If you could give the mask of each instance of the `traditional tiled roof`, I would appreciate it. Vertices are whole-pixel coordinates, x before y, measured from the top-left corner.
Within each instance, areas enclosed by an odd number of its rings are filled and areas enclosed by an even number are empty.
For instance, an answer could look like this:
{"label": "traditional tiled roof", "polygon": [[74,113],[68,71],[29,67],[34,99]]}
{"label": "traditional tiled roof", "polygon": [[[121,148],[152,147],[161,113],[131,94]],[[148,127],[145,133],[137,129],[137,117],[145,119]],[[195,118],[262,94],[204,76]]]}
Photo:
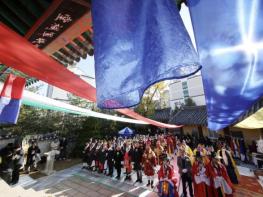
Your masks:
{"label": "traditional tiled roof", "polygon": [[[263,107],[263,98],[262,96],[259,100],[258,98],[258,101],[252,105],[252,107],[243,114],[238,120],[237,122],[236,120],[235,124],[238,122],[239,122],[245,119],[251,115],[255,113],[260,109]],[[258,120],[261,121],[263,120]]]}
{"label": "traditional tiled roof", "polygon": [[193,106],[189,107],[184,107],[172,117],[171,118],[169,122],[169,123],[179,125],[199,125],[206,126],[207,124],[207,115],[206,106]]}
{"label": "traditional tiled roof", "polygon": [[[184,107],[173,116],[171,118],[169,121],[170,124],[183,125],[196,125],[207,126],[207,113],[206,106],[192,106],[190,107]],[[234,123],[232,124],[234,125],[239,122],[245,119],[251,115],[255,113],[255,112],[263,107],[263,98],[261,98],[248,110]]]}
{"label": "traditional tiled roof", "polygon": [[159,121],[164,122],[168,122],[170,118],[171,110],[171,108],[167,108],[163,109],[159,109],[155,110],[155,115],[154,113],[153,119]]}

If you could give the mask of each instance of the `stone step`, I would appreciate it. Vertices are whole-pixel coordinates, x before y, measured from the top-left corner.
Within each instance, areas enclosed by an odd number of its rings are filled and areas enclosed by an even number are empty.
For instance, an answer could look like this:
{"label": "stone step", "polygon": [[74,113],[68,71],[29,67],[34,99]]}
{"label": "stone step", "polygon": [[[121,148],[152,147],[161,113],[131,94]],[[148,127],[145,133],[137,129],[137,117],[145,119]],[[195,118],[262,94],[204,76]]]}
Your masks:
{"label": "stone step", "polygon": [[52,196],[44,193],[46,192],[42,191],[35,191],[35,190],[31,188],[26,190],[21,185],[9,186],[6,182],[1,179],[0,180],[0,196],[15,197],[50,197]]}

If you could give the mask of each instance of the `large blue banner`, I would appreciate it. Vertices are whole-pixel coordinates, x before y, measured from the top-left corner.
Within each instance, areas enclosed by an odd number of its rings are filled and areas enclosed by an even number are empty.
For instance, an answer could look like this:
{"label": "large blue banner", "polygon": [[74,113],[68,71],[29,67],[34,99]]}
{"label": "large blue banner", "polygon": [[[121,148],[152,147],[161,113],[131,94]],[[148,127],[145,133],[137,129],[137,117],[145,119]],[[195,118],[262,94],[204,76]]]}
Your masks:
{"label": "large blue banner", "polygon": [[92,13],[94,33],[95,57],[96,86],[97,90],[97,102],[99,107],[104,108],[120,108],[133,106],[139,103],[142,96],[146,88],[155,83],[165,79],[180,78],[188,76],[196,72],[201,68],[198,57],[194,49],[189,36],[184,26],[181,18],[173,0],[93,0],[92,5]]}
{"label": "large blue banner", "polygon": [[201,63],[203,67],[202,72],[205,91],[208,114],[208,127],[212,130],[219,130],[235,122],[244,112],[250,108],[257,99],[263,95],[263,27],[262,23],[263,15],[263,1],[259,0],[189,0],[188,2],[196,41]]}

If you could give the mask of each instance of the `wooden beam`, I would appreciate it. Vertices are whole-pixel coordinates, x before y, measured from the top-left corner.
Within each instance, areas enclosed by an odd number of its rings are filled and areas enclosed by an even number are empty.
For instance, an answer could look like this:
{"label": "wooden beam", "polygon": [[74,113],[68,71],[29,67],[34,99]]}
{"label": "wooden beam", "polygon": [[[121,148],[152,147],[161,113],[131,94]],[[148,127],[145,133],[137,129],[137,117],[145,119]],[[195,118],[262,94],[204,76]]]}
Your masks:
{"label": "wooden beam", "polygon": [[70,42],[81,35],[82,33],[91,29],[91,15],[90,11],[85,14],[73,24],[66,30],[55,39],[42,50],[48,54],[52,54],[57,51],[61,48],[63,48]]}
{"label": "wooden beam", "polygon": [[36,22],[29,30],[26,34],[25,37],[27,39],[29,39],[31,35],[35,32],[40,25],[53,13],[62,2],[64,0],[56,0],[52,2],[52,3],[45,12]]}
{"label": "wooden beam", "polygon": [[72,1],[84,6],[88,8],[90,8],[91,7],[90,3],[84,0],[72,0]]}

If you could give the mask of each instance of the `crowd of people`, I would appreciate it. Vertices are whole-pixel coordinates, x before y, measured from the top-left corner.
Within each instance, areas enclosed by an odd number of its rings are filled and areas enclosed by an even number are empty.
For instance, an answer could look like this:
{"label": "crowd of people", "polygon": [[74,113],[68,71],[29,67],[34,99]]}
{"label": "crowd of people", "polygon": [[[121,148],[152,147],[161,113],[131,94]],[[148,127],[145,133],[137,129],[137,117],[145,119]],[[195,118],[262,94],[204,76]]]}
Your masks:
{"label": "crowd of people", "polygon": [[[223,196],[233,196],[234,190],[234,185],[238,183],[238,172],[233,158],[236,154],[231,148],[231,144],[226,138],[220,138],[214,142],[207,138],[198,138],[191,136],[181,136],[160,134],[154,136],[142,135],[138,135],[132,138],[114,137],[106,140],[90,138],[83,149],[83,168],[88,170],[97,172],[112,177],[116,173],[116,179],[121,179],[122,175],[125,174],[124,181],[133,181],[138,184],[146,184],[146,186],[153,189],[157,186],[159,193],[165,193],[172,192],[174,196],[179,196],[179,189],[181,183],[183,196],[207,197],[212,196],[218,197]],[[35,141],[33,140],[25,153],[18,143],[10,144],[0,150],[0,176],[9,184],[16,184],[19,179],[19,173],[22,169],[27,173],[37,168],[37,163],[41,160],[40,155],[40,150]],[[67,142],[66,138],[62,138],[59,142],[58,151],[51,156],[54,157],[59,154],[58,159],[62,160],[66,158]],[[136,180],[132,180],[132,175],[134,171],[136,174]],[[143,176],[146,176],[147,181],[143,183]],[[158,181],[154,182],[156,177],[158,177]]]}
{"label": "crowd of people", "polygon": [[[16,142],[14,143],[8,143],[5,147],[0,150],[0,177],[4,180],[10,185],[14,185],[14,184],[18,183],[19,179],[20,172],[23,172],[27,174],[31,172],[38,171],[38,163],[44,158],[40,156],[41,151],[37,144],[37,140],[33,140],[29,142],[29,147],[25,150],[22,148],[21,143]],[[50,144],[52,149],[52,144],[57,142],[58,146],[57,149],[59,150],[59,154],[57,158],[59,160],[65,160],[67,156],[66,157],[67,151],[67,141],[65,137],[64,137],[59,140],[57,139]],[[47,160],[48,158],[48,154],[44,153],[45,157],[47,154]]]}
{"label": "crowd of people", "polygon": [[[219,141],[213,142],[207,138],[195,138],[191,136],[185,136],[165,135],[161,135],[149,136],[141,135],[131,138],[114,138],[105,140],[93,139],[89,139],[83,151],[83,168],[92,171],[96,171],[112,177],[116,169],[116,179],[120,179],[122,174],[125,174],[125,181],[135,181],[137,183],[143,183],[143,173],[147,178],[146,186],[153,189],[157,186],[159,192],[164,193],[172,192],[174,196],[179,196],[179,189],[178,185],[182,184],[183,196],[205,197],[211,196],[215,197],[226,196],[233,196],[234,190],[234,184],[238,184],[238,174],[233,157],[233,153],[226,139],[220,139]],[[136,171],[137,179],[132,180],[131,175],[132,171]],[[154,183],[154,177],[158,177],[159,183]],[[180,176],[176,176],[175,168],[177,169]],[[169,189],[165,183],[169,183],[172,189]]]}

